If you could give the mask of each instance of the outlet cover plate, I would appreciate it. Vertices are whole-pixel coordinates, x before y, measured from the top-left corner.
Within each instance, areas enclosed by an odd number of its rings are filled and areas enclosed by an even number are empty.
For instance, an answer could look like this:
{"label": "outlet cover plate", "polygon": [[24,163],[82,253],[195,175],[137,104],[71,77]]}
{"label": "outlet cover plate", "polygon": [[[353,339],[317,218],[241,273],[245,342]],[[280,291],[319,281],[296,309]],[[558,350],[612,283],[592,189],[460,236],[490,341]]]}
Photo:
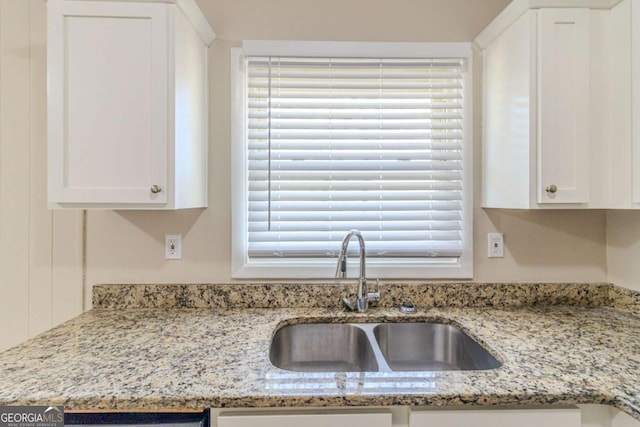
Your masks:
{"label": "outlet cover plate", "polygon": [[181,243],[182,235],[165,235],[165,259],[170,260],[177,260],[182,259],[182,241]]}
{"label": "outlet cover plate", "polygon": [[488,258],[500,258],[504,257],[504,242],[503,233],[488,233]]}

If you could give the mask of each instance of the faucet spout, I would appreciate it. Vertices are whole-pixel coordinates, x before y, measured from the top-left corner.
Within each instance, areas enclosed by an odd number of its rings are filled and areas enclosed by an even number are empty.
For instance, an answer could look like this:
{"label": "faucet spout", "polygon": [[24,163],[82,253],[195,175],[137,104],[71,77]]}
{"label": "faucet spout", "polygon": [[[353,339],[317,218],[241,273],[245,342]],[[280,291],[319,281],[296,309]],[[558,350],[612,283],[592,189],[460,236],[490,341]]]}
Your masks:
{"label": "faucet spout", "polygon": [[364,238],[359,230],[353,230],[350,231],[343,239],[341,245],[341,249],[338,261],[338,270],[340,270],[341,276],[339,277],[346,277],[346,268],[347,252],[349,244],[354,235],[357,237],[359,245],[360,276],[361,278],[365,277],[366,273],[365,258],[365,243]]}
{"label": "faucet spout", "polygon": [[355,304],[344,304],[351,309],[355,308],[359,312],[363,312],[367,309],[369,301],[367,287],[365,253],[366,255],[364,238],[359,230],[353,229],[342,240],[340,253],[338,259],[338,264],[336,270],[336,277],[342,278],[346,278],[347,262],[347,253],[349,244],[353,237],[357,237],[359,246],[359,255],[360,271]]}

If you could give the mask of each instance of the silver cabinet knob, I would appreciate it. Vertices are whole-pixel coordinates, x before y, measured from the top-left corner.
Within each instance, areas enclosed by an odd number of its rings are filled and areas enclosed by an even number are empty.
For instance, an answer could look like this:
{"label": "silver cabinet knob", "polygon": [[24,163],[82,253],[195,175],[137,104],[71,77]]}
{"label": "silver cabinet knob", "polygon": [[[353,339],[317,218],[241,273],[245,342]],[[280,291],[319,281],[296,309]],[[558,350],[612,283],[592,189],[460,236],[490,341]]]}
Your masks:
{"label": "silver cabinet knob", "polygon": [[556,185],[550,185],[545,188],[545,190],[547,193],[554,194],[556,193],[558,189]]}
{"label": "silver cabinet knob", "polygon": [[152,185],[150,189],[151,193],[156,194],[162,191],[161,187],[158,185]]}

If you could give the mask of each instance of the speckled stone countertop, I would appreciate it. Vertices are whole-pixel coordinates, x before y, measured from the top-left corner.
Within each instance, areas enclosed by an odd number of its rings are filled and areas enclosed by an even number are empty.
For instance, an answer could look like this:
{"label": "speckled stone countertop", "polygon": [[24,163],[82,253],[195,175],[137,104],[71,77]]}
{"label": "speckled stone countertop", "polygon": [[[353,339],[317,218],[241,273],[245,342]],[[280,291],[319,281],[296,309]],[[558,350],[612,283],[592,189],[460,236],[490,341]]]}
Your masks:
{"label": "speckled stone countertop", "polygon": [[[565,298],[547,300],[535,305],[474,306],[471,300],[463,306],[419,306],[418,314],[406,315],[391,307],[374,308],[364,315],[345,312],[335,307],[267,308],[238,308],[229,300],[220,308],[174,308],[189,303],[161,304],[153,308],[106,308],[98,302],[94,309],[17,347],[0,354],[0,404],[64,404],[67,410],[95,409],[130,410],[194,409],[212,407],[382,406],[393,405],[498,405],[521,404],[542,405],[598,403],[611,405],[640,419],[640,319],[630,311],[614,307],[612,295],[618,292],[624,295],[624,304],[633,305],[632,296],[606,284],[596,285],[557,285],[559,292],[565,289]],[[483,371],[306,373],[289,372],[274,367],[269,360],[268,349],[273,333],[282,325],[317,321],[355,322],[372,321],[435,321],[455,324],[481,343],[504,363],[499,369]],[[182,300],[184,288],[173,287],[173,298],[166,286],[154,296],[152,288],[146,285],[147,297],[157,301]]]}

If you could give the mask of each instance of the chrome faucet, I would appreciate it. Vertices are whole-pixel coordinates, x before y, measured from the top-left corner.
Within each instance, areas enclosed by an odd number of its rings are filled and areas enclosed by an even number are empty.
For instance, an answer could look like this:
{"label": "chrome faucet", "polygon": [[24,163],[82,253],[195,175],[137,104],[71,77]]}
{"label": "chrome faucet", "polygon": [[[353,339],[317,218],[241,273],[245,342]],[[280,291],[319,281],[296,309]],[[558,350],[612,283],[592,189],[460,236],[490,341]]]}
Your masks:
{"label": "chrome faucet", "polygon": [[379,301],[379,288],[377,279],[376,281],[376,292],[369,293],[367,289],[366,269],[365,260],[365,241],[360,231],[353,229],[343,239],[341,245],[341,249],[339,254],[335,276],[338,278],[346,278],[347,266],[347,252],[349,243],[354,235],[357,237],[359,245],[360,274],[355,302],[351,302],[348,298],[343,298],[343,305],[352,311],[364,312],[368,307],[368,301]]}

